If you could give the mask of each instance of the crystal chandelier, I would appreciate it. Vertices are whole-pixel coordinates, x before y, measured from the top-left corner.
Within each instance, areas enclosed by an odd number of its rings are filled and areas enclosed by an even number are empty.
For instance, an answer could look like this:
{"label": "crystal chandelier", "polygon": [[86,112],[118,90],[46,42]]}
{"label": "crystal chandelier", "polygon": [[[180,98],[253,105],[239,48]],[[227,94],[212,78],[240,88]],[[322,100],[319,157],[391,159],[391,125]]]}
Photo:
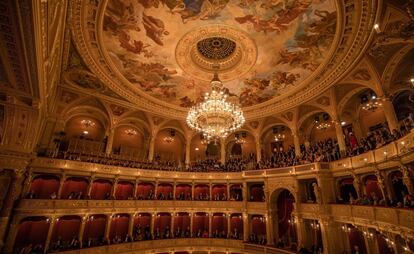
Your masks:
{"label": "crystal chandelier", "polygon": [[92,122],[94,121],[87,119],[85,119],[81,121],[81,125],[82,125],[86,128],[93,127],[95,126],[95,122]]}
{"label": "crystal chandelier", "polygon": [[274,139],[276,142],[281,141],[283,141],[285,138],[285,134],[279,133],[274,135]]}
{"label": "crystal chandelier", "polygon": [[317,130],[325,130],[331,127],[330,118],[328,114],[325,113],[321,115],[322,119],[321,121],[318,115],[316,118],[315,119],[315,126]]}
{"label": "crystal chandelier", "polygon": [[134,136],[138,134],[138,133],[135,129],[129,128],[130,129],[126,129],[125,132],[128,136]]}
{"label": "crystal chandelier", "polygon": [[227,95],[224,90],[222,82],[219,80],[217,72],[211,82],[212,92],[206,94],[203,102],[191,108],[188,113],[186,121],[189,127],[197,131],[202,133],[207,140],[216,140],[227,137],[230,133],[235,131],[243,125],[245,121],[241,108],[238,106],[226,101]]}
{"label": "crystal chandelier", "polygon": [[316,125],[316,129],[320,130],[324,130],[328,129],[331,125],[330,123],[326,122],[321,122]]}
{"label": "crystal chandelier", "polygon": [[375,111],[378,107],[382,106],[382,103],[378,97],[374,94],[372,94],[369,98],[362,102],[362,109],[364,110],[371,111]]}
{"label": "crystal chandelier", "polygon": [[164,142],[168,143],[172,143],[174,141],[174,137],[170,136],[166,136],[168,137],[164,137],[163,141],[164,139]]}

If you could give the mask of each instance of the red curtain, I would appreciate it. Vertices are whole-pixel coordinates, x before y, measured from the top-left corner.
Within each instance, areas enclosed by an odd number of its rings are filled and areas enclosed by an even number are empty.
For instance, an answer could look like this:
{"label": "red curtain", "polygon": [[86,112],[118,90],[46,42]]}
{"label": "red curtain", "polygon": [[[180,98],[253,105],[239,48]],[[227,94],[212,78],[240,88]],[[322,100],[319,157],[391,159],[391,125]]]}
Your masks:
{"label": "red curtain", "polygon": [[134,187],[134,186],[131,182],[123,181],[119,181],[116,189],[115,196],[117,200],[125,200],[129,198],[129,197],[133,197]]}
{"label": "red curtain", "polygon": [[176,215],[174,219],[174,232],[178,227],[182,230],[186,230],[190,225],[190,216],[186,213],[180,213]]}
{"label": "red curtain", "polygon": [[151,216],[150,214],[142,213],[144,214],[139,214],[139,215],[135,217],[134,222],[134,226],[141,226],[141,228],[145,228],[147,226],[151,226]]}
{"label": "red curtain", "polygon": [[366,253],[365,241],[362,232],[354,228],[353,227],[349,234],[349,239],[351,250],[354,250],[354,246],[358,246],[359,248],[360,253]]}
{"label": "red curtain", "polygon": [[153,184],[151,183],[139,183],[137,189],[137,196],[140,197],[140,196],[145,199],[147,198],[150,192],[154,193],[155,188]]}
{"label": "red curtain", "polygon": [[263,189],[263,185],[252,185],[250,188],[250,201],[263,201],[264,193]]}
{"label": "red curtain", "polygon": [[252,223],[251,221],[252,229],[252,233],[258,235],[266,235],[266,225],[263,217],[252,217]]}
{"label": "red curtain", "polygon": [[240,235],[241,234],[243,233],[243,222],[241,214],[239,215],[232,215],[230,221],[230,228],[231,232],[234,232],[235,227]]}
{"label": "red curtain", "polygon": [[193,232],[196,233],[200,230],[202,233],[209,230],[209,226],[208,224],[209,220],[207,215],[202,213],[200,214],[196,214],[193,219]]}
{"label": "red curtain", "polygon": [[288,234],[289,225],[290,227],[289,221],[291,218],[291,214],[293,210],[293,207],[294,199],[291,193],[287,190],[283,190],[279,195],[277,200],[278,226],[279,237],[283,237],[287,232]]}
{"label": "red curtain", "polygon": [[385,239],[382,235],[378,235],[377,237],[377,241],[379,249],[379,253],[382,254],[394,254],[394,252],[392,248],[389,248],[389,247]]}
{"label": "red curtain", "polygon": [[209,186],[207,185],[196,185],[194,189],[194,193],[195,199],[199,199],[198,198],[201,193],[204,198],[207,195],[209,195]]}
{"label": "red curtain", "polygon": [[166,199],[173,191],[173,186],[170,184],[162,183],[157,186],[157,195],[160,195],[158,194],[163,193]]}
{"label": "red curtain", "polygon": [[73,193],[77,194],[82,193],[83,198],[86,195],[88,186],[88,182],[86,179],[77,177],[69,177],[64,183],[63,188],[61,193],[61,197],[62,199],[66,199],[71,195],[69,194]]}
{"label": "red curtain", "polygon": [[55,242],[60,237],[62,241],[69,241],[74,237],[78,238],[78,237],[81,221],[80,217],[76,216],[64,216],[59,218],[59,221],[55,222],[55,224],[53,229],[52,242]]}
{"label": "red curtain", "polygon": [[108,181],[110,180],[99,179],[94,181],[92,186],[91,193],[91,199],[100,200],[105,199],[105,197],[110,195],[111,194],[112,186],[112,182]]}
{"label": "red curtain", "polygon": [[225,185],[214,185],[212,188],[212,197],[213,197],[218,194],[218,195],[222,196],[223,194],[227,196],[227,189]]}
{"label": "red curtain", "polygon": [[212,218],[212,232],[214,232],[218,231],[219,233],[224,231],[227,235],[227,217],[224,215],[226,214],[214,214]]}
{"label": "red curtain", "polygon": [[192,194],[191,193],[192,189],[190,185],[182,184],[178,184],[176,187],[176,197],[177,197],[182,193],[183,193],[185,197]]}
{"label": "red curtain", "polygon": [[164,232],[164,231],[167,226],[171,229],[171,215],[166,213],[160,213],[162,214],[158,214],[156,218],[154,223],[154,227],[155,229],[159,228],[160,232]]}
{"label": "red curtain", "polygon": [[98,240],[104,236],[106,225],[106,221],[107,219],[105,215],[94,215],[88,218],[90,219],[85,223],[84,235],[82,239],[87,240],[90,238],[93,240]]}
{"label": "red curtain", "polygon": [[122,238],[120,239],[125,239],[125,238],[128,233],[129,220],[129,216],[127,215],[118,215],[120,216],[116,215],[112,218],[111,222],[110,233],[110,237],[111,241],[116,236],[118,236]]}
{"label": "red curtain", "polygon": [[382,200],[383,196],[378,184],[376,176],[372,175],[368,175],[370,176],[367,176],[365,181],[366,191],[368,197],[372,198],[372,193],[375,193],[378,198]]}
{"label": "red curtain", "polygon": [[21,248],[31,244],[34,246],[40,244],[44,247],[46,240],[49,228],[49,224],[44,217],[30,217],[25,219],[19,224],[15,242],[14,245],[15,250],[20,250]]}
{"label": "red curtain", "polygon": [[53,193],[57,194],[59,189],[60,181],[58,177],[49,175],[42,175],[34,178],[32,182],[30,190],[35,193],[35,198],[42,199],[49,199],[52,193]]}

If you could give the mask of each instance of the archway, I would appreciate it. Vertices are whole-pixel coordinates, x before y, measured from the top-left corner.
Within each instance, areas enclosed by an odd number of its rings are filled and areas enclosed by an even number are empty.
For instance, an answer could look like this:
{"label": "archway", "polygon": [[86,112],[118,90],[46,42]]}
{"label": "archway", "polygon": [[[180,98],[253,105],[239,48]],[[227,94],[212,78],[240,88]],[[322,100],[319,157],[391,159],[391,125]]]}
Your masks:
{"label": "archway", "polygon": [[274,243],[278,248],[282,248],[293,249],[297,247],[297,234],[292,213],[293,213],[295,200],[294,195],[287,189],[282,188],[274,191],[271,196],[271,210],[272,218]]}

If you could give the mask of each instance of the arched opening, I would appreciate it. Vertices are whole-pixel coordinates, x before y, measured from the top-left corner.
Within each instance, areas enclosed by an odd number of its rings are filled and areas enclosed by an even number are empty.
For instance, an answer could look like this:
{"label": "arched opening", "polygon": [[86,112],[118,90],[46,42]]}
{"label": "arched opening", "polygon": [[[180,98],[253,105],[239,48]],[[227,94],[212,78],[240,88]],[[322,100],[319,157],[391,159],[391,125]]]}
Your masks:
{"label": "arched opening", "polygon": [[50,175],[37,175],[39,176],[35,176],[31,183],[29,196],[33,198],[42,199],[57,198],[57,194],[59,189],[60,183],[60,179],[58,176]]}
{"label": "arched opening", "polygon": [[356,200],[358,197],[357,193],[353,184],[354,180],[352,177],[348,177],[338,180],[339,190],[340,193],[337,201],[340,203],[351,203],[351,200]]}
{"label": "arched opening", "polygon": [[184,237],[188,238],[191,236],[190,223],[191,219],[188,213],[182,212],[181,213],[177,213],[174,217],[174,227],[173,231],[174,233],[174,237],[180,238],[184,238]]}
{"label": "arched opening", "polygon": [[212,186],[212,199],[215,201],[223,201],[227,200],[227,186],[223,184],[216,184]]}
{"label": "arched opening", "polygon": [[407,187],[404,185],[402,172],[398,170],[395,170],[390,173],[388,177],[391,182],[392,188],[390,191],[391,191],[396,202],[401,202],[402,205],[403,203],[404,196],[405,196],[409,193]]}
{"label": "arched opening", "polygon": [[228,233],[227,230],[227,219],[226,214],[222,213],[214,213],[211,220],[212,226],[212,237],[215,238],[227,238]]}
{"label": "arched opening", "polygon": [[349,242],[351,249],[353,252],[357,253],[356,250],[359,253],[366,253],[366,247],[363,233],[352,225],[347,225],[347,226],[349,230],[348,234]]}
{"label": "arched opening", "polygon": [[275,245],[279,248],[296,249],[297,245],[297,236],[296,229],[292,215],[294,208],[295,199],[293,195],[289,190],[285,189],[279,189],[274,192],[271,197],[272,221],[274,233],[274,241]]}
{"label": "arched opening", "polygon": [[173,162],[180,164],[184,162],[185,152],[185,139],[183,135],[177,129],[167,128],[169,129],[164,129],[158,132],[155,139],[154,150],[155,157],[154,155],[154,160],[158,160],[162,161]]}
{"label": "arched opening", "polygon": [[193,227],[192,232],[193,230],[193,236],[200,238],[208,238],[209,236],[209,221],[208,214],[200,212],[199,213],[195,213],[193,216]]}
{"label": "arched opening", "polygon": [[262,156],[263,160],[270,160],[276,154],[290,152],[288,151],[294,149],[294,143],[292,134],[289,128],[284,125],[276,124],[264,131],[261,138],[263,147],[263,151]]}
{"label": "arched opening", "polygon": [[382,200],[383,199],[383,195],[381,190],[379,187],[377,177],[374,175],[366,175],[368,176],[364,177],[365,190],[366,196],[369,200],[369,204],[378,205],[379,205],[381,199]]}
{"label": "arched opening", "polygon": [[172,237],[171,230],[171,220],[172,218],[170,213],[158,213],[155,219],[154,224],[154,239],[167,239]]}
{"label": "arched opening", "polygon": [[87,179],[80,177],[70,177],[65,180],[65,181],[62,188],[61,197],[63,199],[82,199],[86,196],[89,183]]}
{"label": "arched opening", "polygon": [[159,183],[157,187],[157,199],[160,200],[172,200],[173,198],[173,188],[172,184],[166,183]]}
{"label": "arched opening", "polygon": [[226,147],[227,160],[237,159],[250,160],[256,160],[256,148],[255,139],[253,135],[246,131],[242,130],[234,133],[229,136],[226,141],[227,146]]}
{"label": "arched opening", "polygon": [[155,187],[153,183],[147,182],[140,182],[137,187],[137,198],[140,200],[151,200],[155,198]]}
{"label": "arched opening", "polygon": [[209,200],[210,198],[210,193],[209,186],[205,184],[196,184],[194,188],[194,200]]}
{"label": "arched opening", "polygon": [[251,184],[249,187],[249,201],[254,202],[264,202],[265,200],[264,188],[264,184],[260,184]]}
{"label": "arched opening", "polygon": [[243,223],[242,214],[231,214],[230,217],[230,230],[229,235],[230,233],[230,238],[235,239],[243,239]]}
{"label": "arched opening", "polygon": [[27,217],[20,222],[18,226],[17,233],[14,244],[14,251],[17,253],[22,253],[23,249],[27,250],[27,254],[31,251],[35,253],[43,253],[44,251],[45,244],[49,229],[50,225],[49,220],[45,217]]}
{"label": "arched opening", "polygon": [[123,242],[129,242],[130,240],[130,236],[128,235],[129,219],[130,219],[128,214],[117,214],[112,217],[109,236],[111,243],[115,243],[115,244]]}
{"label": "arched opening", "polygon": [[377,242],[377,243],[379,251],[380,254],[394,254],[394,250],[392,248],[389,244],[386,237],[383,235],[379,233],[378,232],[376,236]]}
{"label": "arched opening", "polygon": [[145,146],[145,140],[143,134],[141,130],[134,126],[128,125],[121,125],[116,128],[114,132],[113,145],[112,145],[114,153],[124,156],[128,158],[136,158],[141,159],[145,158],[147,153],[144,148]]}
{"label": "arched opening", "polygon": [[263,245],[267,244],[266,233],[266,220],[264,216],[260,215],[253,215],[252,214],[250,223],[251,225],[251,230],[250,235],[249,242],[257,244],[263,244]]}
{"label": "arched opening", "polygon": [[191,200],[192,198],[191,194],[192,192],[192,186],[188,184],[177,184],[176,187],[176,194],[175,192],[176,197],[174,197],[178,200]]}
{"label": "arched opening", "polygon": [[105,241],[107,241],[110,239],[104,239],[104,235],[106,226],[107,216],[105,215],[100,214],[90,215],[89,217],[85,223],[85,225],[83,237],[84,242],[83,247],[91,247],[106,244]]}
{"label": "arched opening", "polygon": [[233,201],[242,201],[243,199],[242,189],[242,185],[240,184],[234,184],[230,186],[230,200]]}
{"label": "arched opening", "polygon": [[92,185],[90,197],[91,199],[98,200],[111,199],[112,183],[110,180],[102,179],[96,179],[98,180],[94,180]]}
{"label": "arched opening", "polygon": [[192,138],[190,147],[191,151],[190,155],[192,164],[193,163],[199,161],[211,160],[218,161],[220,158],[220,143],[218,142],[209,142],[202,136],[204,135],[196,135]]}
{"label": "arched opening", "polygon": [[81,218],[78,216],[62,216],[55,222],[52,235],[50,249],[52,251],[60,251],[70,249],[76,249],[80,247],[78,236],[81,223]]}
{"label": "arched opening", "polygon": [[128,181],[119,181],[117,184],[117,186],[115,194],[115,198],[118,200],[122,200],[133,199],[134,195],[134,184]]}
{"label": "arched opening", "polygon": [[139,213],[134,219],[133,238],[137,241],[144,240],[148,240],[152,239],[151,230],[151,214],[147,213]]}

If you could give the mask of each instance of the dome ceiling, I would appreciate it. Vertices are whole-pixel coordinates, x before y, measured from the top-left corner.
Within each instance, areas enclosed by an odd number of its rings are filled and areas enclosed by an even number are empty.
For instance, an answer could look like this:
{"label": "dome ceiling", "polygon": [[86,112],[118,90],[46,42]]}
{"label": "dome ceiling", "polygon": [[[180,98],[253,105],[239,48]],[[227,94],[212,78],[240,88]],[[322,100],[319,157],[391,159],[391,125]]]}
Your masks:
{"label": "dome ceiling", "polygon": [[229,92],[230,99],[242,106],[250,106],[259,104],[301,88],[312,76],[316,76],[321,70],[320,66],[329,58],[329,51],[335,35],[337,16],[334,0],[277,0],[273,1],[263,0],[158,0],[108,0],[104,13],[102,29],[103,47],[107,52],[114,68],[119,72],[130,85],[149,95],[155,100],[160,100],[181,107],[189,107],[201,100],[203,94],[209,90],[209,81],[217,67],[221,78]]}

